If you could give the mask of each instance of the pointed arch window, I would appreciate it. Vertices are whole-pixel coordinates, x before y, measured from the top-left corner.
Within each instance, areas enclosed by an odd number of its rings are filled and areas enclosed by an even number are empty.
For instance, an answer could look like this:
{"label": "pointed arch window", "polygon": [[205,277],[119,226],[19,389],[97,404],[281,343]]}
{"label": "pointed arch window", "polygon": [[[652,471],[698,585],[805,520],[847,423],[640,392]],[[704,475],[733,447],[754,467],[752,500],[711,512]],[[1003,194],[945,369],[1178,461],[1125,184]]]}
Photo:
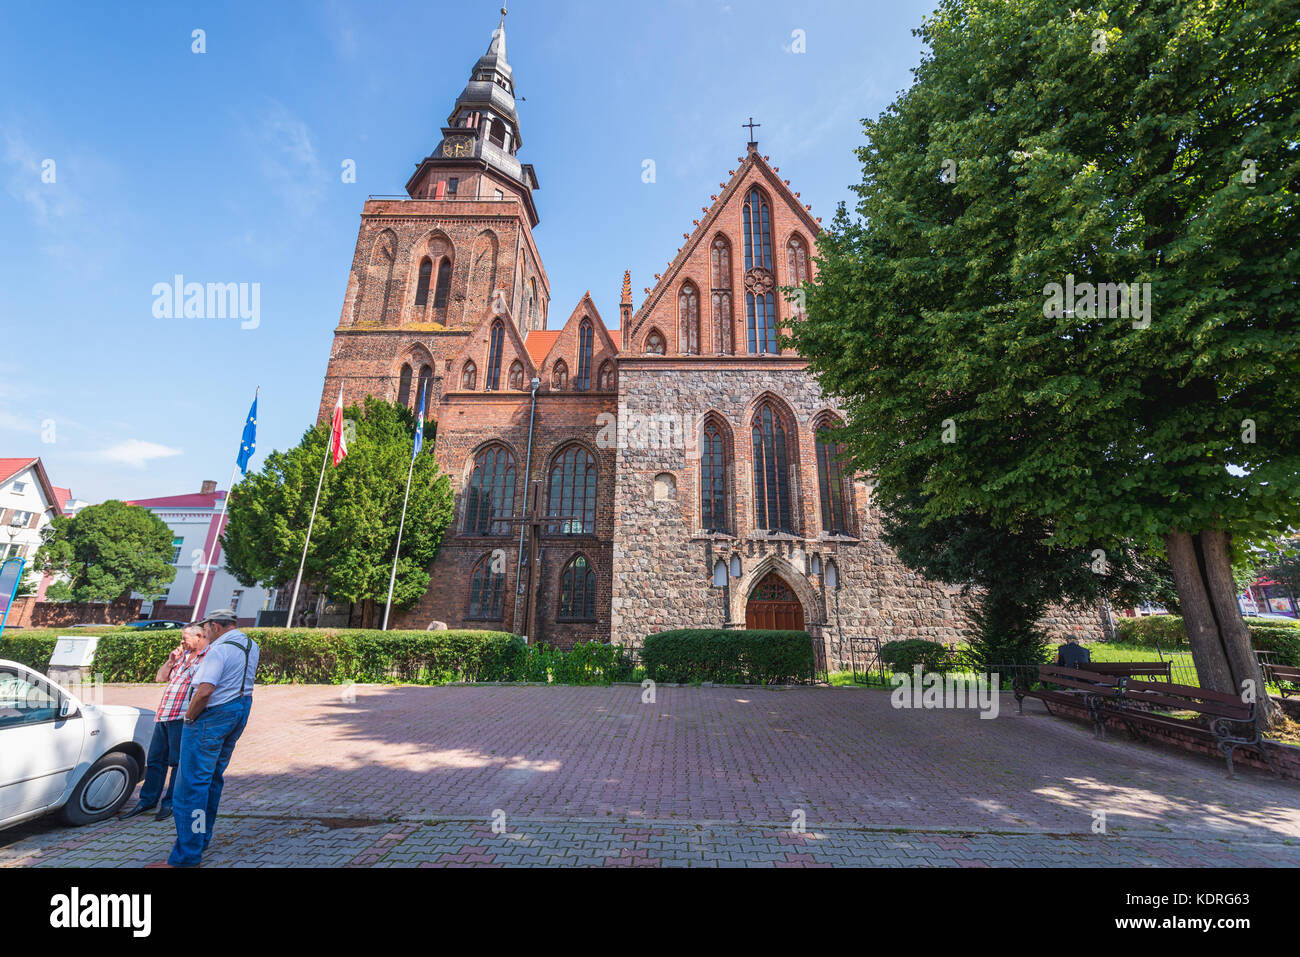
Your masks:
{"label": "pointed arch window", "polygon": [[666,343],[662,334],[656,329],[652,329],[647,336],[645,342],[645,350],[647,354],[660,355],[664,355],[666,351]]}
{"label": "pointed arch window", "polygon": [[714,239],[711,249],[711,289],[729,289],[731,285],[731,253],[729,241],[724,236],[720,235]]}
{"label": "pointed arch window", "polygon": [[557,360],[552,369],[552,389],[558,391],[562,391],[568,388],[568,375],[567,364],[562,360]]}
{"label": "pointed arch window", "polygon": [[701,511],[701,527],[708,532],[730,532],[727,480],[729,458],[725,435],[716,421],[708,420],[704,426],[700,465]]}
{"label": "pointed arch window", "polygon": [[828,417],[819,421],[816,436],[816,456],[823,532],[834,534],[849,533],[847,501],[842,463],[843,449],[829,431],[840,424]]}
{"label": "pointed arch window", "polygon": [[504,323],[500,320],[496,320],[492,323],[490,335],[489,363],[485,383],[485,389],[492,391],[499,390],[499,381],[504,332]]}
{"label": "pointed arch window", "polygon": [[719,354],[730,354],[732,350],[733,311],[730,242],[722,235],[718,235],[713,242],[711,249],[711,319],[714,353]]}
{"label": "pointed arch window", "polygon": [[699,355],[699,295],[694,284],[688,281],[681,288],[679,296],[680,351],[687,355]]}
{"label": "pointed arch window", "polygon": [[504,564],[492,551],[480,558],[472,571],[468,619],[500,620],[503,616],[504,583],[505,579]]}
{"label": "pointed arch window", "polygon": [[448,303],[451,279],[451,260],[445,256],[439,264],[433,305],[435,309],[441,309],[446,307]]}
{"label": "pointed arch window", "polygon": [[570,535],[595,533],[595,511],[597,488],[597,468],[595,458],[583,447],[572,444],[555,459],[550,472],[549,481],[550,490],[547,515],[570,517],[549,527],[548,532]]}
{"label": "pointed arch window", "polygon": [[789,276],[787,281],[792,285],[799,285],[808,280],[808,248],[800,236],[796,235],[790,239],[787,247]]}
{"label": "pointed arch window", "polygon": [[508,389],[522,391],[524,388],[524,369],[521,362],[517,360],[512,363],[509,371],[508,380]]}
{"label": "pointed arch window", "polygon": [[614,376],[614,367],[613,363],[607,360],[602,365],[599,373],[598,384],[599,391],[615,391]]}
{"label": "pointed arch window", "polygon": [[465,531],[470,534],[485,535],[507,535],[511,526],[499,520],[514,517],[516,470],[513,455],[503,446],[493,445],[481,451],[475,458],[466,493],[466,518]]}
{"label": "pointed arch window", "polygon": [[412,367],[408,364],[403,364],[399,376],[397,400],[397,404],[409,408],[410,404],[410,396],[413,372]]}
{"label": "pointed arch window", "polygon": [[575,388],[580,391],[587,391],[590,387],[593,340],[593,328],[590,320],[584,318],[580,325],[579,332],[579,363],[577,376],[575,380]]}
{"label": "pointed arch window", "polygon": [[786,431],[781,419],[770,403],[763,403],[756,412],[752,424],[753,467],[755,523],[757,528],[775,532],[793,533],[789,471],[789,448]]}
{"label": "pointed arch window", "polygon": [[585,556],[577,555],[566,564],[561,575],[557,618],[561,620],[595,620],[596,577],[593,569]]}
{"label": "pointed arch window", "polygon": [[429,289],[432,276],[432,260],[426,257],[420,264],[415,302],[416,306],[423,307],[427,305]]}
{"label": "pointed arch window", "polygon": [[472,360],[468,360],[463,366],[461,388],[465,391],[474,391],[476,388],[476,365]]}
{"label": "pointed arch window", "polygon": [[430,365],[426,364],[421,367],[418,380],[418,390],[414,398],[417,403],[424,396],[426,412],[429,408],[429,403],[428,398],[433,376],[433,371]]}
{"label": "pointed arch window", "polygon": [[745,266],[746,272],[757,267],[770,271],[772,267],[771,234],[770,213],[766,198],[758,188],[754,187],[748,193],[742,213],[745,245]]}
{"label": "pointed arch window", "polygon": [[531,278],[530,283],[531,294],[529,305],[529,329],[538,328],[537,318],[538,316],[539,303],[538,286],[535,278]]}

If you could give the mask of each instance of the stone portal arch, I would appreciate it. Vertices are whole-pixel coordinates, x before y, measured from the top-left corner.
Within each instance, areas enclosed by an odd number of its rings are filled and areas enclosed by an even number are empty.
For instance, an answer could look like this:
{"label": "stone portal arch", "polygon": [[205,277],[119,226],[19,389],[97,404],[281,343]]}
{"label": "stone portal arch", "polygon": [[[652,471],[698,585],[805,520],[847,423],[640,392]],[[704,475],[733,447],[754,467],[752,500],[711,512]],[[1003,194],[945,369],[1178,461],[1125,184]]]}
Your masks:
{"label": "stone portal arch", "polygon": [[745,626],[747,609],[755,591],[769,575],[773,575],[790,590],[801,607],[803,629],[810,629],[824,624],[827,618],[819,596],[805,577],[786,558],[770,554],[748,568],[742,578],[735,582],[730,590],[730,615],[732,623],[740,627]]}

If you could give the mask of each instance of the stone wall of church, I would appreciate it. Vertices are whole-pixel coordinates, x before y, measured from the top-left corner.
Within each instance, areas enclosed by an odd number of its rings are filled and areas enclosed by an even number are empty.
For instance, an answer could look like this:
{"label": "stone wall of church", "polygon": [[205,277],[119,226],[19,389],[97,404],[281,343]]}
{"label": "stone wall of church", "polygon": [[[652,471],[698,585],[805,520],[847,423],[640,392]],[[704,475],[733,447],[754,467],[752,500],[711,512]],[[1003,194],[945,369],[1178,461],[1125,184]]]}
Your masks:
{"label": "stone wall of church", "polygon": [[[622,357],[619,370],[619,426],[614,527],[611,635],[614,642],[638,646],[647,634],[680,627],[744,627],[746,601],[755,584],[775,570],[794,591],[803,606],[806,628],[825,639],[833,670],[848,657],[847,639],[891,640],[920,638],[953,644],[963,640],[970,627],[970,601],[955,587],[934,583],[909,570],[884,543],[866,482],[852,482],[854,535],[832,536],[822,531],[813,421],[833,408],[798,362],[783,360],[719,360]],[[754,529],[750,425],[756,405],[765,396],[785,405],[797,430],[790,443],[799,451],[792,465],[796,535],[772,535]],[[700,423],[708,412],[724,418],[733,433],[729,479],[734,535],[707,534],[699,528]],[[1044,623],[1058,638],[1072,631],[1091,638],[1099,630],[1095,614],[1056,609]],[[713,567],[721,559],[729,568],[726,587],[713,586]],[[827,567],[834,562],[841,583],[838,590],[826,586]],[[732,574],[733,556],[739,558],[739,576]]]}

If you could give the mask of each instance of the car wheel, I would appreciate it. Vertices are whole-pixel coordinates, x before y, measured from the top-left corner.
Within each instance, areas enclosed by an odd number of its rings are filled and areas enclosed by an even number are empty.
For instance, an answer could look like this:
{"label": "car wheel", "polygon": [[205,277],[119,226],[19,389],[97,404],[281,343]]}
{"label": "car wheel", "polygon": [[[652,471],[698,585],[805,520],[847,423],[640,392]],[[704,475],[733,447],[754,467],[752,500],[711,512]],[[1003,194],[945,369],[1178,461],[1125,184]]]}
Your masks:
{"label": "car wheel", "polygon": [[135,759],[125,753],[116,752],[103,755],[78,782],[69,799],[59,813],[65,823],[78,826],[105,820],[116,813],[132,793],[140,775],[140,769]]}

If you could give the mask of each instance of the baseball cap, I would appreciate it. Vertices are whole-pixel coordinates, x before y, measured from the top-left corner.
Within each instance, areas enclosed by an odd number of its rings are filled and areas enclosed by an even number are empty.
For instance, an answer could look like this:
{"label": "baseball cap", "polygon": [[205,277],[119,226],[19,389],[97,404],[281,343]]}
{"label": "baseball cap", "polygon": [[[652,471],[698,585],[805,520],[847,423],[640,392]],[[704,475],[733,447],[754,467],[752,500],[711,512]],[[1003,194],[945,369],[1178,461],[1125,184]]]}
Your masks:
{"label": "baseball cap", "polygon": [[196,623],[201,624],[208,622],[226,623],[237,624],[237,617],[233,611],[226,609],[221,609],[210,613]]}

